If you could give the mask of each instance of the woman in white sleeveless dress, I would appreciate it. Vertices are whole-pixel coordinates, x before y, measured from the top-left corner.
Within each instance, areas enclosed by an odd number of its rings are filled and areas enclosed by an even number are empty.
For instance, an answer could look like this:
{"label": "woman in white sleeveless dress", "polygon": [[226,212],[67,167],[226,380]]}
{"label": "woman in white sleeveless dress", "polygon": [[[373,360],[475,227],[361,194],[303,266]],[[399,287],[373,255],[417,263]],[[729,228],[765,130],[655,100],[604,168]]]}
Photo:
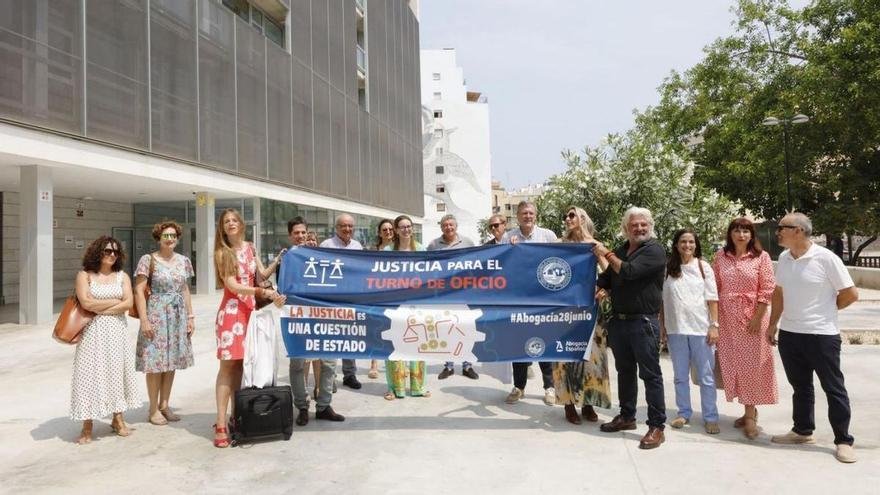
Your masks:
{"label": "woman in white sleeveless dress", "polygon": [[83,308],[96,313],[92,321],[87,325],[77,346],[74,360],[70,412],[71,419],[84,421],[78,442],[83,445],[92,441],[93,420],[113,414],[111,428],[118,435],[124,437],[130,435],[130,431],[123,418],[123,411],[141,406],[136,383],[134,354],[128,343],[126,313],[133,303],[131,284],[129,278],[122,270],[125,256],[118,241],[108,236],[102,236],[90,244],[83,257],[83,270],[76,275],[76,294]]}

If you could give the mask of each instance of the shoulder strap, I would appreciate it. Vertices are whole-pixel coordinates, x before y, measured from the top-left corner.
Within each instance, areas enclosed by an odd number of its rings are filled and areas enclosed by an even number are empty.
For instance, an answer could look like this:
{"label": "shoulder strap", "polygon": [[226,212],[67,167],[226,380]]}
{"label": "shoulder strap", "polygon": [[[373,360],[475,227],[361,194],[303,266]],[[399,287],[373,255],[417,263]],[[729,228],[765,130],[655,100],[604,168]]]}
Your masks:
{"label": "shoulder strap", "polygon": [[697,258],[699,270],[702,277],[705,281],[705,275],[703,265],[703,260],[699,258]]}

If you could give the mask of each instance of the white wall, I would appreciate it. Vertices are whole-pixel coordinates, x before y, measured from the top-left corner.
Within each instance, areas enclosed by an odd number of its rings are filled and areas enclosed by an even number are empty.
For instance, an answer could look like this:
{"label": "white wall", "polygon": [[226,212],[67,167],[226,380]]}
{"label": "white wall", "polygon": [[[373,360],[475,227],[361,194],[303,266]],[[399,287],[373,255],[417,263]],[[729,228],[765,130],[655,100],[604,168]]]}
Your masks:
{"label": "white wall", "polygon": [[[58,224],[53,230],[54,269],[53,284],[53,298],[65,297],[71,293],[76,272],[80,269],[84,247],[101,235],[111,235],[112,227],[131,227],[133,219],[133,209],[131,204],[54,196],[53,201],[54,219]],[[2,280],[4,301],[8,304],[19,302],[19,197],[17,192],[3,192],[3,248]],[[79,217],[76,213],[79,201],[83,203],[83,216]],[[126,250],[131,257],[131,249],[128,245]],[[78,242],[83,243],[83,247],[76,248]],[[70,238],[73,242],[67,243],[66,238]]]}
{"label": "white wall", "polygon": [[[491,214],[491,160],[489,134],[489,103],[468,102],[462,67],[457,66],[454,50],[421,50],[421,80],[423,111],[423,152],[425,195],[425,221],[423,225],[423,238],[426,242],[441,235],[438,223],[440,218],[447,213],[455,215],[458,220],[460,234],[479,242],[477,223]],[[442,110],[442,118],[434,119],[433,110]],[[436,193],[437,184],[444,184],[445,193]],[[446,204],[446,211],[436,211],[439,203]],[[444,167],[444,172],[438,175],[435,168],[439,165]],[[440,80],[434,80],[434,73],[440,73]],[[435,135],[435,130],[442,130],[442,137]],[[440,100],[434,99],[437,92],[442,96]],[[439,148],[443,150],[443,154],[436,153]]]}

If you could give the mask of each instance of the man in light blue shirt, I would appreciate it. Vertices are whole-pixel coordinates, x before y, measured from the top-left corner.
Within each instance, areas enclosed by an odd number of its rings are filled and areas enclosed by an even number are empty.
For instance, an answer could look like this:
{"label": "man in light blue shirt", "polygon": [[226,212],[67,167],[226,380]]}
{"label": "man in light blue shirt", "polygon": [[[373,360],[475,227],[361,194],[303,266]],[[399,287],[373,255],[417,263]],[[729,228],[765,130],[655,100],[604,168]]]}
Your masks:
{"label": "man in light blue shirt", "polygon": [[[429,243],[427,247],[427,251],[464,248],[469,247],[473,247],[474,243],[469,239],[458,235],[457,230],[457,221],[454,215],[448,214],[441,218],[440,223],[442,235]],[[478,379],[479,375],[474,371],[470,362],[464,361],[462,364],[462,375],[472,379]],[[438,379],[443,380],[454,374],[454,363],[450,361],[445,363],[444,369],[438,374]]]}

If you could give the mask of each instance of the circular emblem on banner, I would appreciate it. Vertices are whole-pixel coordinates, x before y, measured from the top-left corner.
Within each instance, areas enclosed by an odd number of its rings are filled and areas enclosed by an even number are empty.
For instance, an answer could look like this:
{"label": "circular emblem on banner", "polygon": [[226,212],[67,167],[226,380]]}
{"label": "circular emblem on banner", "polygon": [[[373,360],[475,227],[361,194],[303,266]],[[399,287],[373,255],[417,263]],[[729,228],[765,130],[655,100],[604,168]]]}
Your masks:
{"label": "circular emblem on banner", "polygon": [[528,339],[525,345],[525,352],[531,357],[539,357],[543,355],[546,349],[546,345],[544,340],[539,337],[533,337]]}
{"label": "circular emblem on banner", "polygon": [[546,289],[553,291],[557,291],[566,287],[570,283],[572,273],[570,265],[563,259],[556,257],[551,257],[542,261],[537,268],[537,278],[540,284]]}

